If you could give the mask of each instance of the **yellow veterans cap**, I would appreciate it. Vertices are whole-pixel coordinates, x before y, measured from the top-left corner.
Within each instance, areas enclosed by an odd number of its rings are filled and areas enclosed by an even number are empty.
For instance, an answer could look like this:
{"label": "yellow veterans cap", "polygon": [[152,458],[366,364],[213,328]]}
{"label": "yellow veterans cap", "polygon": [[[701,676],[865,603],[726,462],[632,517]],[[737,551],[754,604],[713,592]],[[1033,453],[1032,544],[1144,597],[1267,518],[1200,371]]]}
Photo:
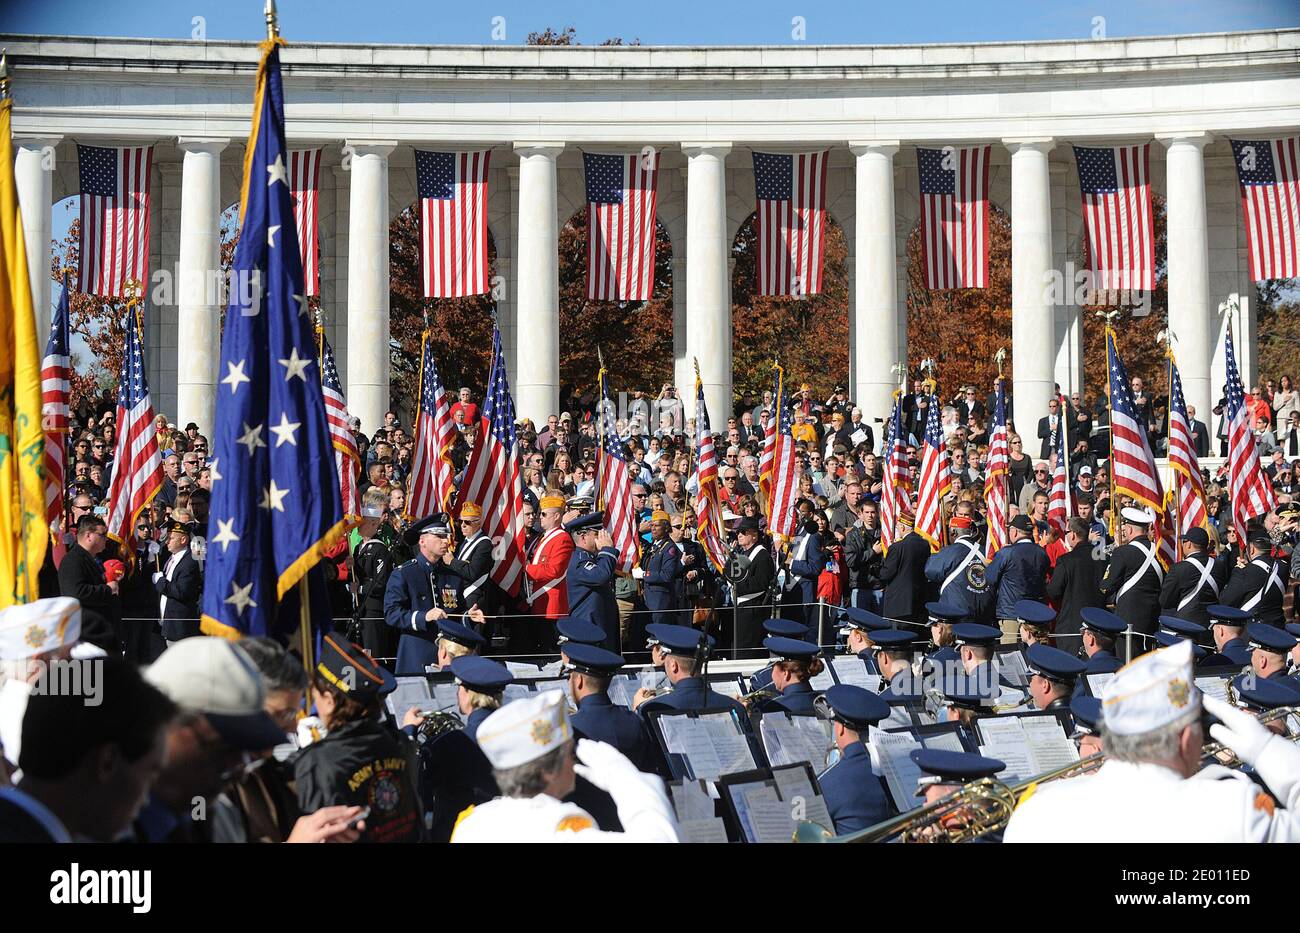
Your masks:
{"label": "yellow veterans cap", "polygon": [[566,499],[560,495],[544,495],[539,502],[539,509],[564,508]]}
{"label": "yellow veterans cap", "polygon": [[461,519],[478,519],[482,517],[482,509],[478,504],[471,502],[463,505],[460,510],[460,515]]}
{"label": "yellow veterans cap", "polygon": [[654,522],[662,521],[667,522],[671,522],[671,519],[667,511],[657,510],[651,513],[651,521]]}

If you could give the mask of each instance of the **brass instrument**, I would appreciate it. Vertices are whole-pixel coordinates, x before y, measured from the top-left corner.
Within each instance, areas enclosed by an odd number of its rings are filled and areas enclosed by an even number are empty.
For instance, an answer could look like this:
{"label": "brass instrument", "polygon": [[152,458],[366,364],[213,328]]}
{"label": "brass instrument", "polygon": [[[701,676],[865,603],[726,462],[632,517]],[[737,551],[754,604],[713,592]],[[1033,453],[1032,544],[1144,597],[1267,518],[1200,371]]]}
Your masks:
{"label": "brass instrument", "polygon": [[[1236,753],[1219,741],[1212,741],[1204,744],[1202,750],[1202,759],[1214,759],[1214,762],[1230,768],[1239,768],[1243,763]],[[1292,715],[1300,714],[1300,704],[1272,709],[1256,717],[1258,722],[1265,725],[1280,720],[1284,720]],[[1292,742],[1300,741],[1300,734],[1288,734],[1283,737]],[[1217,757],[1225,752],[1231,757],[1223,759]]]}
{"label": "brass instrument", "polygon": [[760,688],[738,697],[738,701],[748,709],[755,709],[764,702],[779,696],[778,692],[770,688]]}
{"label": "brass instrument", "polygon": [[429,743],[446,734],[455,731],[464,729],[464,724],[458,715],[449,712],[436,710],[420,710],[420,721],[417,727],[418,740],[423,743]]}

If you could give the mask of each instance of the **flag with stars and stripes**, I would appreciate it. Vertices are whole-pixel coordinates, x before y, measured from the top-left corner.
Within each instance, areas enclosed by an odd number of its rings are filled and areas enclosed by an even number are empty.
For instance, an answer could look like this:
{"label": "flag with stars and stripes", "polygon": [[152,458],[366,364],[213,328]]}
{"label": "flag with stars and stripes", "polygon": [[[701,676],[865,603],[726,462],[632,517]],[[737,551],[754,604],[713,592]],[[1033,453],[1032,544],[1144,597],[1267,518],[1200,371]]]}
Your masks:
{"label": "flag with stars and stripes", "polygon": [[126,544],[133,540],[134,523],[162,487],[164,478],[161,455],[154,426],[154,415],[145,370],[141,333],[142,325],[137,306],[133,305],[127,310],[124,324],[125,350],[116,407],[117,441],[108,501],[107,531],[109,537],[122,545],[122,552],[128,560],[135,551]]}
{"label": "flag with stars and stripes", "polygon": [[798,468],[797,453],[792,431],[792,417],[790,408],[784,404],[783,368],[774,364],[777,381],[777,405],[774,413],[775,429],[772,463],[771,490],[768,500],[767,518],[769,531],[778,546],[794,537],[796,530],[795,504],[798,498]]}
{"label": "flag with stars and stripes", "polygon": [[290,184],[295,210],[295,217],[304,273],[305,294],[309,296],[319,295],[319,255],[318,238],[319,216],[319,183],[321,162],[323,150],[319,148],[304,150],[294,150],[290,152]]}
{"label": "flag with stars and stripes", "polygon": [[760,475],[759,488],[765,513],[770,500],[772,483],[778,420],[778,413],[785,404],[781,395],[783,374],[774,366],[773,402],[767,417],[762,426],[764,430],[764,442],[761,454],[759,468]]}
{"label": "flag with stars and stripes", "polygon": [[[65,284],[51,322],[51,327],[42,363],[41,376],[42,425],[46,436],[45,457],[45,518],[51,529],[55,529],[64,511],[64,488],[66,461],[66,439],[69,432],[70,409],[69,404],[71,371],[69,290]],[[56,557],[61,557],[57,550],[62,541],[61,535],[56,535]]]}
{"label": "flag with stars and stripes", "polygon": [[610,393],[606,370],[602,368],[598,374],[601,427],[601,441],[597,449],[596,509],[605,512],[605,526],[613,538],[614,547],[620,552],[616,570],[624,574],[630,574],[640,558],[638,515],[631,496],[631,481],[626,456],[616,428],[615,409]]}
{"label": "flag with stars and stripes", "polygon": [[655,151],[635,154],[584,153],[588,224],[587,297],[592,300],[625,301],[650,300],[653,291],[656,236],[656,212],[659,153]]}
{"label": "flag with stars and stripes", "polygon": [[826,151],[792,154],[752,153],[756,193],[756,232],[759,254],[757,266],[759,292],[761,296],[795,296],[820,294],[822,280],[827,167],[830,153]]}
{"label": "flag with stars and stripes", "polygon": [[1226,366],[1228,430],[1228,470],[1233,522],[1240,548],[1244,547],[1249,522],[1276,507],[1276,500],[1270,483],[1260,466],[1256,441],[1237,362],[1232,328],[1229,322],[1226,341]]}
{"label": "flag with stars and stripes", "polygon": [[481,414],[478,435],[464,472],[464,477],[456,498],[455,513],[466,503],[477,503],[482,509],[482,532],[494,541],[494,563],[490,579],[511,596],[516,595],[520,588],[525,559],[525,530],[522,514],[522,490],[515,424],[515,408],[510,391],[499,331],[494,321],[492,362]]}
{"label": "flag with stars and stripes", "polygon": [[1087,241],[1089,264],[1096,289],[1131,291],[1154,289],[1155,262],[1149,167],[1149,144],[1101,148],[1075,147]]}
{"label": "flag with stars and stripes", "polygon": [[484,294],[490,291],[487,214],[489,151],[439,152],[416,150],[416,178],[420,204],[423,296],[449,298]]}
{"label": "flag with stars and stripes", "polygon": [[454,490],[454,468],[448,455],[458,436],[450,414],[448,398],[436,366],[429,331],[425,330],[422,336],[422,350],[419,383],[419,404],[414,427],[414,447],[411,463],[411,484],[406,505],[408,515],[417,519],[448,509]]}
{"label": "flag with stars and stripes", "polygon": [[[1160,561],[1167,567],[1177,560],[1173,523],[1170,519],[1162,486],[1144,426],[1140,424],[1129,378],[1117,350],[1114,331],[1106,332],[1110,391],[1112,450],[1112,480],[1116,496],[1126,495],[1152,511],[1156,518],[1153,541],[1157,542]],[[1119,502],[1113,505],[1113,514],[1117,513]]]}
{"label": "flag with stars and stripes", "polygon": [[1066,412],[1068,411],[1064,396],[1058,393],[1057,398],[1060,414],[1056,420],[1057,424],[1051,438],[1052,452],[1051,467],[1052,471],[1047,518],[1048,523],[1063,539],[1067,530],[1068,519],[1074,514],[1074,498],[1069,479],[1066,460],[1067,448]]}
{"label": "flag with stars and stripes", "polygon": [[319,336],[322,365],[322,389],[330,435],[335,454],[336,467],[339,476],[342,513],[351,524],[361,522],[360,476],[362,464],[356,440],[350,429],[346,399],[338,373],[332,347],[322,331]]}
{"label": "flag with stars and stripes", "polygon": [[1300,136],[1267,140],[1230,140],[1239,180],[1252,276],[1257,281],[1300,276]]}
{"label": "flag with stars and stripes", "polygon": [[991,427],[984,488],[988,525],[985,552],[985,561],[990,561],[1000,548],[1007,543],[1009,460],[1009,436],[1007,426],[1004,379],[999,377],[996,384],[994,412]]}
{"label": "flag with stars and stripes", "polygon": [[128,282],[147,283],[150,245],[150,199],[152,160],[152,147],[102,147],[78,145],[80,209],[78,290],[83,293],[117,297],[128,296]]}
{"label": "flag with stars and stripes", "polygon": [[[231,275],[234,282],[223,328],[211,466],[211,499],[201,625],[205,634],[234,637],[292,630],[298,626],[298,615],[276,622],[278,605],[345,534],[338,476],[307,299],[288,171],[279,49],[281,40],[262,42],[242,189],[240,231]],[[330,606],[312,594],[310,609],[317,628],[329,625]]]}
{"label": "flag with stars and stripes", "polygon": [[905,433],[900,392],[896,393],[893,410],[887,428],[882,451],[885,463],[881,497],[881,538],[882,550],[886,551],[898,537],[897,523],[900,516],[912,514],[911,507],[910,469],[906,452]]}
{"label": "flag with stars and stripes", "polygon": [[716,570],[722,574],[727,557],[727,550],[722,533],[722,511],[718,489],[718,461],[709,422],[707,406],[697,364],[696,383],[696,406],[695,423],[697,460],[697,494],[696,503],[697,539]]}
{"label": "flag with stars and stripes", "polygon": [[959,148],[950,146],[939,149],[917,148],[922,222],[922,253],[927,289],[982,288],[987,287],[989,247],[988,243],[990,146]]}
{"label": "flag with stars and stripes", "polygon": [[923,454],[919,479],[914,530],[930,543],[932,550],[937,550],[944,546],[946,539],[942,513],[943,498],[951,492],[951,474],[949,453],[943,437],[939,415],[941,404],[937,396],[932,394],[929,400],[928,415],[923,444]]}
{"label": "flag with stars and stripes", "polygon": [[1180,535],[1184,535],[1193,528],[1207,526],[1206,495],[1197,457],[1191,423],[1187,411],[1179,370],[1170,356],[1170,395],[1168,445],[1168,460],[1175,473],[1172,494],[1175,498],[1175,510],[1178,516]]}

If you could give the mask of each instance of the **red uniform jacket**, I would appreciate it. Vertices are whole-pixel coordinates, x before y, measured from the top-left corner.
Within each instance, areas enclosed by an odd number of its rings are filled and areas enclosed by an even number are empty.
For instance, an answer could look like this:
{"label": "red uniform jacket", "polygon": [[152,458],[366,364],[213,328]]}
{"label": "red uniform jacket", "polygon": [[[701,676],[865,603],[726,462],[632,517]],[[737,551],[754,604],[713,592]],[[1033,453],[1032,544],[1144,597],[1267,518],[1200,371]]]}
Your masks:
{"label": "red uniform jacket", "polygon": [[525,569],[526,583],[525,593],[532,614],[557,620],[568,613],[566,577],[569,561],[575,546],[571,536],[561,528],[556,528],[544,534],[530,553]]}

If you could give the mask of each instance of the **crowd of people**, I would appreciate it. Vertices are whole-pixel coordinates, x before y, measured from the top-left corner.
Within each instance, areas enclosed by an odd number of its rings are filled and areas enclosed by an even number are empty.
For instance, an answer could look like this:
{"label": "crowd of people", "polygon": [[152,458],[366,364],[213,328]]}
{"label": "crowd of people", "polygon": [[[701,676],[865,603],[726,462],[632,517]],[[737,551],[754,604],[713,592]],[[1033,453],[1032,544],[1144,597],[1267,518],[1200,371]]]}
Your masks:
{"label": "crowd of people", "polygon": [[[526,533],[524,584],[513,594],[491,580],[498,555],[478,503],[462,503],[456,514],[408,514],[414,435],[394,410],[369,435],[353,424],[361,461],[361,523],[324,560],[334,622],[310,665],[274,638],[230,642],[201,635],[199,622],[212,472],[201,426],[155,420],[166,479],[139,521],[127,556],[104,533],[115,437],[112,398],[84,399],[73,415],[65,518],[42,574],[42,601],[0,613],[0,759],[16,784],[0,790],[0,840],[384,841],[632,838],[669,841],[679,838],[663,781],[670,772],[645,715],[657,709],[734,708],[749,721],[773,710],[828,718],[839,759],[822,781],[837,833],[856,830],[893,812],[861,742],[896,700],[936,693],[956,721],[991,714],[1005,687],[989,665],[999,644],[1022,647],[1033,675],[1017,705],[1070,714],[1081,743],[1151,726],[1193,741],[1184,703],[1113,720],[1081,693],[1083,678],[1147,656],[1161,684],[1197,668],[1232,668],[1246,678],[1236,695],[1258,709],[1300,704],[1295,593],[1300,574],[1300,508],[1293,479],[1300,468],[1300,399],[1289,376],[1256,387],[1249,402],[1261,460],[1279,504],[1237,536],[1223,472],[1204,470],[1208,523],[1182,537],[1176,563],[1161,565],[1151,510],[1111,492],[1107,407],[1078,393],[1017,425],[1009,397],[1008,542],[987,560],[985,487],[993,398],[964,385],[945,402],[917,386],[899,397],[905,454],[915,490],[930,406],[937,403],[952,472],[941,548],[916,532],[904,507],[888,548],[882,540],[883,422],[852,403],[842,386],[822,400],[805,383],[789,400],[797,453],[796,532],[788,542],[771,536],[761,462],[772,393],[747,394],[713,419],[725,560],[715,561],[698,538],[699,490],[694,412],[668,383],[655,396],[633,391],[615,426],[626,459],[639,553],[630,573],[618,573],[620,557],[596,491],[599,435],[595,396],[566,393],[564,413],[516,425]],[[456,709],[387,708],[398,679],[440,672],[455,678]],[[40,686],[53,664],[100,664],[106,699],[92,709]],[[513,662],[562,660],[565,689],[505,703]],[[748,705],[713,691],[698,670],[705,656],[755,660]],[[473,391],[462,387],[450,411],[457,435],[448,456],[458,479],[482,430]],[[810,684],[835,651],[859,656],[882,692],[841,685],[818,693]],[[625,708],[607,694],[617,673],[638,662],[661,672],[667,690],[641,689]],[[1133,379],[1134,401],[1156,455],[1163,452],[1167,403]],[[990,765],[921,757],[930,798]],[[1050,476],[1060,457],[1068,458],[1073,513],[1064,526],[1048,520]],[[1258,764],[1265,741],[1230,708],[1207,701],[1226,730],[1253,742],[1240,758]],[[1244,833],[1286,838],[1293,787],[1269,784],[1281,816]],[[1189,410],[1199,455],[1227,436],[1222,401],[1214,434]],[[57,738],[71,729],[84,738],[74,749]],[[95,755],[114,748],[113,775]],[[1158,649],[1189,650],[1185,664]]]}

